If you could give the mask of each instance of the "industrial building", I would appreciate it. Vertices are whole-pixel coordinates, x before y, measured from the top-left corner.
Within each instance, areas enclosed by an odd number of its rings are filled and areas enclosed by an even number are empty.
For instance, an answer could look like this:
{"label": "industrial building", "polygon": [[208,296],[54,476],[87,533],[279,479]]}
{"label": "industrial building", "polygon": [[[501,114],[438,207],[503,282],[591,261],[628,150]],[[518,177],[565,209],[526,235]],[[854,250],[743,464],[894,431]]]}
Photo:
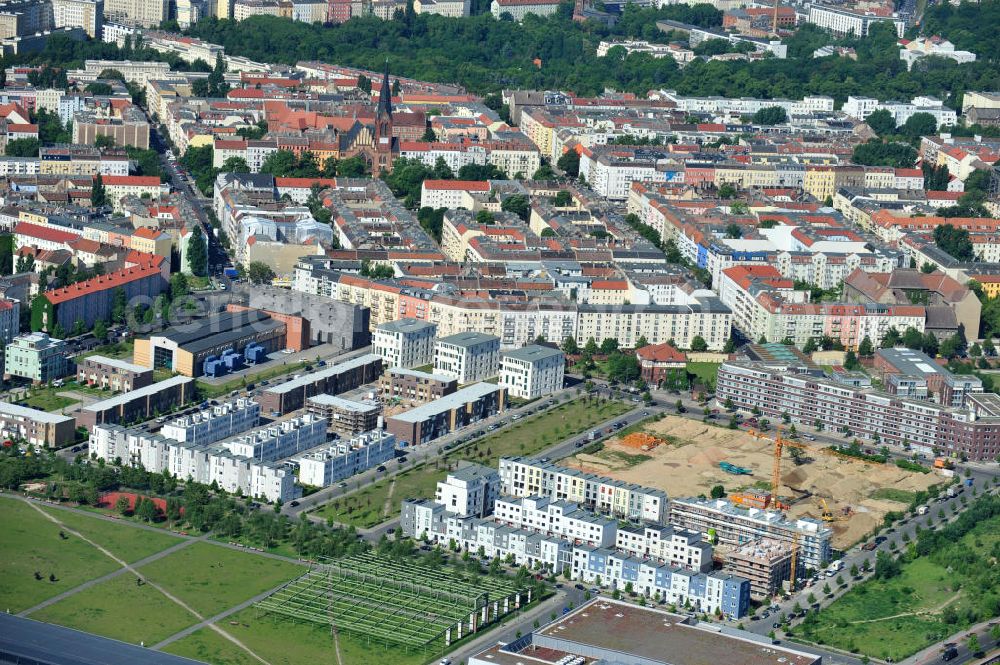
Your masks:
{"label": "industrial building", "polygon": [[387,429],[396,435],[399,440],[414,445],[431,441],[467,425],[484,419],[503,410],[505,401],[503,390],[495,384],[475,383],[447,396],[405,412],[387,418]]}
{"label": "industrial building", "polygon": [[240,398],[232,402],[228,402],[202,409],[195,413],[171,420],[161,428],[160,434],[176,441],[202,445],[216,442],[256,427],[259,421],[260,405],[250,399]]}
{"label": "industrial building", "polygon": [[344,351],[348,351],[368,345],[371,341],[369,317],[370,313],[368,308],[338,301],[328,297],[263,285],[254,287],[250,292],[249,306],[264,311],[276,319],[280,315],[291,315],[301,318],[304,322],[302,337],[309,345],[330,344]]}
{"label": "industrial building", "polygon": [[13,440],[23,440],[34,446],[49,447],[61,447],[75,441],[76,423],[74,418],[55,413],[51,413],[0,401],[0,437]]}
{"label": "industrial building", "polygon": [[392,434],[374,429],[351,438],[334,442],[327,448],[309,452],[295,460],[299,467],[299,483],[313,487],[325,487],[387,462],[394,458],[396,439]]}
{"label": "industrial building", "polygon": [[539,345],[530,345],[519,349],[504,352],[501,356],[499,385],[507,390],[510,396],[522,399],[535,399],[555,392],[562,389],[564,381],[565,359],[563,352],[558,349]]}
{"label": "industrial building", "polygon": [[77,366],[77,379],[78,383],[116,392],[127,392],[152,385],[153,379],[153,372],[151,368],[121,360],[98,355],[83,358]]}
{"label": "industrial building", "polygon": [[291,380],[263,390],[258,397],[262,411],[267,414],[280,416],[305,407],[307,398],[324,393],[334,395],[358,388],[363,385],[376,381],[382,372],[382,360],[379,356],[368,353],[308,374],[298,375]]}
{"label": "industrial building", "polygon": [[188,377],[197,377],[203,374],[206,362],[212,356],[220,356],[229,352],[240,355],[241,359],[249,345],[260,345],[266,354],[285,348],[286,325],[275,320],[263,312],[250,310],[243,312],[230,312],[213,315],[196,323],[179,325],[146,339],[135,339],[134,363],[155,369],[166,369]]}
{"label": "industrial building", "polygon": [[351,400],[327,394],[321,394],[308,398],[306,406],[308,412],[314,414],[327,420],[329,430],[343,436],[349,437],[379,428],[379,421],[382,411],[381,404],[368,400]]}
{"label": "industrial building", "polygon": [[500,338],[495,336],[476,332],[462,332],[435,341],[434,351],[434,373],[455,377],[460,385],[481,381],[496,376],[499,370]]}
{"label": "industrial building", "polygon": [[516,665],[528,661],[543,665],[554,665],[602,663],[627,663],[635,665],[703,665],[707,663],[724,663],[728,665],[820,665],[823,658],[796,648],[776,644],[769,638],[715,624],[704,624],[693,618],[600,596],[511,642],[493,644],[469,658],[468,665]]}
{"label": "industrial building", "polygon": [[373,352],[382,357],[385,366],[391,368],[412,368],[431,364],[434,357],[434,345],[437,327],[434,323],[412,318],[404,318],[380,324],[376,327],[372,337]]}
{"label": "industrial building", "polygon": [[456,392],[458,383],[454,377],[395,367],[390,367],[380,379],[380,385],[383,402],[400,401],[412,404],[421,404],[433,401]]}
{"label": "industrial building", "polygon": [[90,430],[96,425],[112,423],[129,423],[148,419],[158,414],[168,412],[192,399],[194,392],[194,380],[184,376],[175,376],[145,387],[85,406],[80,409],[77,416],[77,424]]}

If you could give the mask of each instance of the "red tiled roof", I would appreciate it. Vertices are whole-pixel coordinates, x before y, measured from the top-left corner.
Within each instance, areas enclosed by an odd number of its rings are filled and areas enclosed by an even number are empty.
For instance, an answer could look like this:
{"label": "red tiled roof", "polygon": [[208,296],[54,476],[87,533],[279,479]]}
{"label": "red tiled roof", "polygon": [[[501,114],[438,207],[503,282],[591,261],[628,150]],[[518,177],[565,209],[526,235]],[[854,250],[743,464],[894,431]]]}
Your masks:
{"label": "red tiled roof", "polygon": [[132,235],[135,237],[146,239],[156,239],[162,236],[162,232],[159,231],[150,227],[140,227],[134,231]]}
{"label": "red tiled roof", "polygon": [[313,184],[317,184],[323,187],[337,187],[337,180],[334,178],[307,178],[285,177],[279,177],[275,178],[275,186],[281,188],[311,188]]}
{"label": "red tiled roof", "polygon": [[161,183],[160,178],[155,176],[115,176],[109,175],[107,176],[102,176],[102,181],[105,186],[144,186],[148,187],[159,186]]}
{"label": "red tiled roof", "polygon": [[456,180],[425,180],[423,184],[424,188],[430,190],[442,190],[481,191],[486,192],[490,190],[490,184],[486,181]]}
{"label": "red tiled roof", "polygon": [[649,345],[636,350],[636,355],[642,360],[657,362],[686,363],[687,359],[685,354],[667,343],[653,345]]}
{"label": "red tiled roof", "polygon": [[66,302],[97,292],[119,287],[137,280],[160,274],[160,269],[155,261],[146,261],[136,266],[123,269],[109,274],[100,276],[62,288],[44,292],[46,299],[54,305]]}
{"label": "red tiled roof", "polygon": [[42,240],[53,242],[60,242],[69,243],[80,237],[76,234],[64,231],[44,225],[38,225],[25,222],[19,222],[14,229],[14,235],[25,235]]}

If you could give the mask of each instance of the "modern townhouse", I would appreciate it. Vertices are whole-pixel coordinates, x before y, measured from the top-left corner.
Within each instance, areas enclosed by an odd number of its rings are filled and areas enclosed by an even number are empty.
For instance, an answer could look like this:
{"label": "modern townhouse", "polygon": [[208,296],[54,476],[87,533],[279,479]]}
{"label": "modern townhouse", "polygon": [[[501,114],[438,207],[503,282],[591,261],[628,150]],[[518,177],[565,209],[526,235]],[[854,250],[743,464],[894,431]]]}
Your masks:
{"label": "modern townhouse", "polygon": [[256,401],[246,398],[238,399],[201,409],[195,413],[171,420],[164,424],[160,431],[163,436],[177,441],[200,445],[214,443],[254,428],[259,424],[260,406]]}
{"label": "modern townhouse", "polygon": [[653,524],[666,524],[668,509],[668,500],[665,492],[540,461],[531,458],[511,457],[499,459],[499,469],[503,494],[519,498],[537,496],[557,501],[566,500],[580,504],[591,510],[617,518]]}
{"label": "modern townhouse", "polygon": [[339,440],[322,449],[311,451],[294,459],[299,468],[299,483],[313,487],[325,487],[387,462],[394,458],[396,439],[392,434],[378,430],[372,430],[347,439]]}

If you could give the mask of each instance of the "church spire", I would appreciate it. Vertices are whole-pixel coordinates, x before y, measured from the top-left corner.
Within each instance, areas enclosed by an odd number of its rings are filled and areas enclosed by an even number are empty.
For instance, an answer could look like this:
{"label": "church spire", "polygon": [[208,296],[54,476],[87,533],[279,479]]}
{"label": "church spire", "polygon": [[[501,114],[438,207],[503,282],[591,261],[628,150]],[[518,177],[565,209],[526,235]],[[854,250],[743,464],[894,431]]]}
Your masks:
{"label": "church spire", "polygon": [[392,113],[391,88],[389,73],[389,63],[387,57],[385,64],[384,75],[379,100],[378,111],[378,115],[391,117]]}

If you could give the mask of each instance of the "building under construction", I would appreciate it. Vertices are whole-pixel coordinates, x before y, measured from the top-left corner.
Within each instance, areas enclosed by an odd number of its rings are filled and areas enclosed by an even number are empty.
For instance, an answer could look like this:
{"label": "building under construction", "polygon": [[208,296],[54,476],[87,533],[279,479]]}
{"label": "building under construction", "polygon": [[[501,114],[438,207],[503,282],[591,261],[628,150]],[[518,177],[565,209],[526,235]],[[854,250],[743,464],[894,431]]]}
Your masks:
{"label": "building under construction", "polygon": [[726,557],[725,569],[750,581],[750,594],[755,599],[769,598],[781,592],[783,583],[791,579],[791,573],[793,556],[792,547],[788,543],[768,538],[763,538],[743,544],[731,550]]}

